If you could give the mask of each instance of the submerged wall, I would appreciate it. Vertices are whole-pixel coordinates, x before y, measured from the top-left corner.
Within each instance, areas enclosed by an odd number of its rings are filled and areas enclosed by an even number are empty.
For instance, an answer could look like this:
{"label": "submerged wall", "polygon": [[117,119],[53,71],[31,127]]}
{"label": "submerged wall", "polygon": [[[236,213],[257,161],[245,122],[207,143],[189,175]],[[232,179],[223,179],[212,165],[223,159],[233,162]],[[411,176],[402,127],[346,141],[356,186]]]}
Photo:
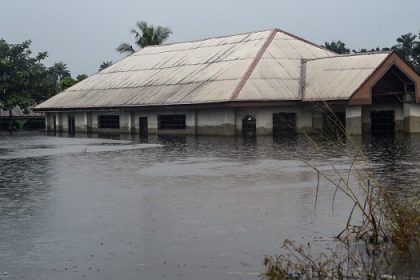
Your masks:
{"label": "submerged wall", "polygon": [[[314,133],[321,132],[325,123],[324,114],[330,110],[345,115],[344,125],[349,134],[357,135],[370,132],[371,124],[371,111],[393,111],[395,118],[395,131],[400,132],[420,132],[420,105],[414,104],[380,105],[358,106],[335,105],[328,109],[307,103],[297,105],[257,107],[234,107],[191,109],[155,109],[110,111],[70,112],[64,112],[46,113],[46,126],[48,131],[68,132],[68,116],[74,117],[76,132],[91,133],[140,133],[140,127],[139,118],[147,118],[147,129],[149,134],[172,135],[200,135],[233,136],[242,134],[242,121],[247,116],[252,116],[255,120],[256,135],[273,135],[273,113],[295,113],[295,129],[297,133]],[[158,115],[185,115],[185,129],[160,129],[158,123]],[[102,115],[119,115],[119,128],[99,128],[98,119]]]}

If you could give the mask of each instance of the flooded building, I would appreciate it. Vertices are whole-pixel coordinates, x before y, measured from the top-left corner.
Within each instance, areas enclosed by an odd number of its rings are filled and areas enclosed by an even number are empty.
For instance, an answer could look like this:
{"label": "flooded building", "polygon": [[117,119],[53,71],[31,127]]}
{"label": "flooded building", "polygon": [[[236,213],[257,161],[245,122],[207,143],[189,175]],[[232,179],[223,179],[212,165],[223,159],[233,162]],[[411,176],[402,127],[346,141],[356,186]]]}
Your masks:
{"label": "flooded building", "polygon": [[84,80],[37,106],[36,111],[45,112],[47,131],[139,133],[141,137],[150,134],[203,135],[265,135],[295,133],[308,133],[328,130],[334,122],[346,129],[351,135],[374,132],[420,132],[420,76],[394,52],[385,52],[349,55],[340,55],[279,29],[269,30],[186,42],[147,47],[129,56]]}
{"label": "flooded building", "polygon": [[36,112],[34,112],[32,107],[28,108],[29,109],[24,110],[18,107],[15,107],[11,110],[0,110],[0,130],[10,130],[10,113],[12,116],[12,121],[13,129],[37,130],[45,129],[45,118],[43,114]]}

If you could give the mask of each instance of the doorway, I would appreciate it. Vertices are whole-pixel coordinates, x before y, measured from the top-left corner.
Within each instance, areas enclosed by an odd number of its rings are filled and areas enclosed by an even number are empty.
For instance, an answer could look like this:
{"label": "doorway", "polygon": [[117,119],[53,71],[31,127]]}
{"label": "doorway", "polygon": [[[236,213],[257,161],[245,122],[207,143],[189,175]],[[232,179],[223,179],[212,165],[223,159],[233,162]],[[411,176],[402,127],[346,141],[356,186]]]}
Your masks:
{"label": "doorway", "polygon": [[329,139],[327,140],[339,139],[343,139],[345,135],[346,127],[346,119],[345,112],[339,112],[327,111],[322,113],[322,129],[324,138]]}
{"label": "doorway", "polygon": [[139,117],[139,137],[142,138],[147,138],[148,136],[148,121],[147,117]]}
{"label": "doorway", "polygon": [[68,134],[70,135],[74,135],[75,133],[75,120],[74,116],[68,116]]}
{"label": "doorway", "polygon": [[56,123],[56,115],[54,115],[53,118],[53,132],[55,135],[57,126]]}
{"label": "doorway", "polygon": [[371,114],[371,129],[372,135],[394,135],[395,133],[395,120],[394,111],[372,111]]}
{"label": "doorway", "polygon": [[249,115],[246,115],[242,121],[242,131],[243,137],[252,137],[256,136],[256,120],[253,116]]}
{"label": "doorway", "polygon": [[274,113],[273,116],[273,136],[291,136],[295,134],[296,130],[296,114],[294,113]]}

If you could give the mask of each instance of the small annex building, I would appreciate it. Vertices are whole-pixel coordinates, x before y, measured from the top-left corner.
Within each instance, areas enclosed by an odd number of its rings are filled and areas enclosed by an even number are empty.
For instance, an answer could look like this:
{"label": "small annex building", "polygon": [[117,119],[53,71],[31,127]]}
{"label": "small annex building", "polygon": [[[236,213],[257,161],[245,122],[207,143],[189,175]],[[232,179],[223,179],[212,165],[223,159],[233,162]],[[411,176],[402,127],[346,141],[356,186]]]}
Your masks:
{"label": "small annex building", "polygon": [[420,132],[420,76],[395,52],[384,52],[348,55],[340,55],[279,29],[226,36],[195,41],[146,47],[82,81],[37,106],[36,110],[45,113],[47,130],[59,132],[108,132],[150,134],[203,135],[267,135],[289,133],[307,133],[321,131],[328,126],[329,116],[333,115],[350,134],[397,131],[408,132]]}

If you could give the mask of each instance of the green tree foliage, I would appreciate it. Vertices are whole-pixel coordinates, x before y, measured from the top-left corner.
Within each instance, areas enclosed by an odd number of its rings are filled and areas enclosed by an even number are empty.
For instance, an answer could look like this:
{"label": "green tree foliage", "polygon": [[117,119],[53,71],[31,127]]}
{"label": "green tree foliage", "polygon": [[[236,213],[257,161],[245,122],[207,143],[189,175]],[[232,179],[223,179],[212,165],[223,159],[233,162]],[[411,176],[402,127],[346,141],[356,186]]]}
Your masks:
{"label": "green tree foliage", "polygon": [[[150,25],[143,21],[136,22],[136,28],[131,29],[131,33],[134,34],[135,39],[135,43],[139,48],[143,48],[147,46],[154,45],[158,45],[162,44],[166,40],[167,40],[172,33],[171,29],[167,27]],[[127,43],[123,43],[118,46],[116,50],[121,53],[130,54],[134,53],[136,51],[131,44]]]}
{"label": "green tree foliage", "polygon": [[329,50],[330,50],[339,54],[346,54],[350,53],[350,49],[348,49],[345,47],[345,43],[344,43],[340,41],[331,41],[330,43],[328,42],[324,42],[326,43],[322,46],[324,47]]}
{"label": "green tree foliage", "polygon": [[76,77],[77,81],[78,82],[79,82],[89,77],[87,76],[89,75],[83,74],[81,74]]}
{"label": "green tree foliage", "polygon": [[10,119],[12,124],[12,108],[17,107],[24,109],[55,94],[55,84],[51,78],[51,74],[42,62],[47,56],[47,52],[38,53],[36,56],[32,56],[32,52],[30,48],[31,41],[29,40],[19,44],[9,44],[4,39],[0,39],[0,108],[10,112]]}
{"label": "green tree foliage", "polygon": [[56,93],[56,85],[52,78],[51,73],[44,65],[42,61],[48,56],[47,52],[39,52],[36,56],[32,56],[32,52],[30,48],[31,43],[30,39],[19,44],[9,44],[4,39],[0,39],[0,109],[9,111],[10,120],[8,129],[12,130],[13,126],[13,120],[12,109],[17,106],[25,110],[32,105],[48,98]]}
{"label": "green tree foliage", "polygon": [[75,79],[70,76],[65,77],[60,81],[59,86],[59,90],[62,91],[66,90],[67,89],[81,81],[89,77],[85,74],[80,74]]}
{"label": "green tree foliage", "polygon": [[58,85],[63,78],[71,76],[71,74],[67,67],[67,65],[63,62],[55,62],[54,65],[49,68],[49,70],[51,73],[53,79]]}
{"label": "green tree foliage", "polygon": [[418,72],[420,72],[420,41],[417,39],[420,39],[420,31],[418,36],[414,34],[410,33],[404,34],[397,38],[397,44],[392,47],[395,50],[410,64],[412,65],[414,69]]}
{"label": "green tree foliage", "polygon": [[60,91],[66,90],[68,88],[74,85],[78,82],[77,80],[71,77],[67,77],[63,78],[60,82]]}
{"label": "green tree foliage", "polygon": [[355,53],[364,53],[373,52],[388,51],[391,49],[386,47],[385,47],[381,49],[382,48],[376,47],[378,48],[373,48],[369,50],[370,49],[363,48],[358,50],[354,50],[353,48],[352,52]]}
{"label": "green tree foliage", "polygon": [[108,67],[112,65],[112,61],[106,61],[102,62],[102,63],[99,68],[99,71],[101,71]]}

